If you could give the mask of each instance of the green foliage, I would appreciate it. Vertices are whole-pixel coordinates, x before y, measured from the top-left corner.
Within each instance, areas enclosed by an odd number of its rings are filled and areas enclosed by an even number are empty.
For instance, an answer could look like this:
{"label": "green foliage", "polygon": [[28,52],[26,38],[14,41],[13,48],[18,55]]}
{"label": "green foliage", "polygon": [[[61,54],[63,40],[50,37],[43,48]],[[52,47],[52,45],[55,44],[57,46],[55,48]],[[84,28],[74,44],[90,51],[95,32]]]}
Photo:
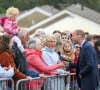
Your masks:
{"label": "green foliage", "polygon": [[0,7],[0,13],[5,13],[6,11],[6,10]]}
{"label": "green foliage", "polygon": [[[68,6],[72,4],[74,0],[0,0],[0,13],[5,12],[6,9],[11,6],[14,6],[20,9],[21,10],[25,10],[30,9],[37,6],[48,4],[48,5],[52,5],[57,8],[60,9],[61,7],[61,5],[65,4],[63,5]],[[88,7],[98,11],[100,12],[100,0],[75,0],[82,4]]]}

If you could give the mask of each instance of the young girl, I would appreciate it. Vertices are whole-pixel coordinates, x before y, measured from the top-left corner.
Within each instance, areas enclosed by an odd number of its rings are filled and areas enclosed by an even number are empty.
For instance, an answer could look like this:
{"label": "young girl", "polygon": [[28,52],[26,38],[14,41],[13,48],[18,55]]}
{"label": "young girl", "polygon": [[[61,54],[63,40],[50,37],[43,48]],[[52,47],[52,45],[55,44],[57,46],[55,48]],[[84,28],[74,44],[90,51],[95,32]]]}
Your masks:
{"label": "young girl", "polygon": [[[75,56],[74,50],[72,45],[71,41],[67,40],[69,41],[65,41],[63,45],[63,51],[61,55],[62,56],[64,61],[70,62],[74,62]],[[70,90],[70,88],[69,88],[71,84],[69,83],[71,83],[70,78],[71,77],[67,77],[67,83],[66,87],[67,85],[67,90]],[[69,71],[69,69],[70,68],[66,67],[66,71]]]}
{"label": "young girl", "polygon": [[12,36],[16,35],[18,31],[17,30],[17,23],[16,19],[19,13],[19,10],[17,8],[11,7],[7,9],[6,13],[6,17],[2,18],[0,22],[0,23],[4,30],[5,33],[6,31],[6,33],[11,35]]}
{"label": "young girl", "polygon": [[63,52],[61,56],[63,57],[65,61],[72,62],[74,61],[75,57],[74,49],[73,49],[71,41],[66,41],[63,46]]}
{"label": "young girl", "polygon": [[[1,31],[2,31],[5,33],[10,35],[10,37],[11,35],[13,39],[14,37],[13,41],[17,43],[18,46],[21,51],[21,52],[25,52],[24,51],[23,45],[22,45],[20,40],[17,36],[18,31],[17,22],[16,20],[18,15],[19,15],[19,10],[18,9],[14,7],[11,7],[7,9],[6,13],[6,17],[1,18],[0,21],[0,25],[2,26]],[[2,29],[3,27],[3,30]]]}

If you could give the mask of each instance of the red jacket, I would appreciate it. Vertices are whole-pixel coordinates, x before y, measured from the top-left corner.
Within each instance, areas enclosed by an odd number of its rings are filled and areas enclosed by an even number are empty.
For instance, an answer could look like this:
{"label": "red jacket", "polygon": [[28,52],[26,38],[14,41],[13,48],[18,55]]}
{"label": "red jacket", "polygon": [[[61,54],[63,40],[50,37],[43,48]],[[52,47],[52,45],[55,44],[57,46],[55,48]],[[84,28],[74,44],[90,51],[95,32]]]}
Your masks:
{"label": "red jacket", "polygon": [[[27,51],[26,56],[28,64],[28,68],[33,70],[39,73],[40,74],[44,74],[53,75],[56,73],[54,72],[53,71],[60,68],[60,65],[58,64],[51,66],[47,66],[42,62],[41,55],[42,55],[42,51],[30,49],[24,49]],[[34,89],[37,89],[37,86],[35,85],[37,82],[35,83],[34,84]],[[40,88],[40,82],[38,82],[38,88],[39,89]],[[43,80],[42,83],[41,84],[43,84]],[[31,89],[33,88],[31,87],[30,87]],[[32,85],[31,84],[31,86],[32,86]]]}
{"label": "red jacket", "polygon": [[[47,66],[43,63],[41,58],[42,52],[42,51],[30,49],[24,49],[27,51],[26,56],[28,64],[28,68],[33,70],[39,73],[39,74],[43,74],[43,73],[47,74],[48,73],[49,75],[53,75],[56,73],[54,72],[53,71],[60,68],[60,65],[58,64],[51,66]],[[41,67],[42,67],[42,68],[41,69]]]}

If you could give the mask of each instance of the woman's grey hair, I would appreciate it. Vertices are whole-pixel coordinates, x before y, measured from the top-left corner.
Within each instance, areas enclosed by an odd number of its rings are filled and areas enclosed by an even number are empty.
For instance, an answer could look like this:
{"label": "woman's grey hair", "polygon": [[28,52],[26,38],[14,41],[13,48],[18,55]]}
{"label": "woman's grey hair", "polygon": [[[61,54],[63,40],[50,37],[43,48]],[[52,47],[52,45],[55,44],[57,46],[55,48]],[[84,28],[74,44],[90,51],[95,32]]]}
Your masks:
{"label": "woman's grey hair", "polygon": [[29,41],[27,43],[27,48],[31,49],[35,49],[38,44],[41,43],[41,40],[38,38],[31,39],[33,38],[29,39]]}
{"label": "woman's grey hair", "polygon": [[56,37],[53,35],[47,35],[46,39],[45,40],[47,43],[50,39],[51,38],[55,39],[56,42]]}
{"label": "woman's grey hair", "polygon": [[19,37],[23,37],[21,36],[26,37],[27,36],[27,32],[25,30],[22,30],[18,31],[17,36]]}

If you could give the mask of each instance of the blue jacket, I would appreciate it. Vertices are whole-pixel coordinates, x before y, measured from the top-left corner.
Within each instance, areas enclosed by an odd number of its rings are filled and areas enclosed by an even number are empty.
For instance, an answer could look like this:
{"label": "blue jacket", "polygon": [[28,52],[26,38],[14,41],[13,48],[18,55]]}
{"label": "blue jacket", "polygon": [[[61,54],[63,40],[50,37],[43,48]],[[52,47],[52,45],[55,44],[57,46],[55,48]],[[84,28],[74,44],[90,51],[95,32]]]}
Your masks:
{"label": "blue jacket", "polygon": [[[96,88],[97,88],[98,84],[99,77],[97,64],[97,60],[96,53],[94,48],[91,44],[86,41],[85,41],[81,49],[80,55],[79,55],[77,63],[73,64],[75,63],[71,63],[69,64],[70,68],[76,68],[76,75],[79,87],[82,89],[80,90],[90,90]],[[82,77],[82,78],[79,77],[79,73]]]}

